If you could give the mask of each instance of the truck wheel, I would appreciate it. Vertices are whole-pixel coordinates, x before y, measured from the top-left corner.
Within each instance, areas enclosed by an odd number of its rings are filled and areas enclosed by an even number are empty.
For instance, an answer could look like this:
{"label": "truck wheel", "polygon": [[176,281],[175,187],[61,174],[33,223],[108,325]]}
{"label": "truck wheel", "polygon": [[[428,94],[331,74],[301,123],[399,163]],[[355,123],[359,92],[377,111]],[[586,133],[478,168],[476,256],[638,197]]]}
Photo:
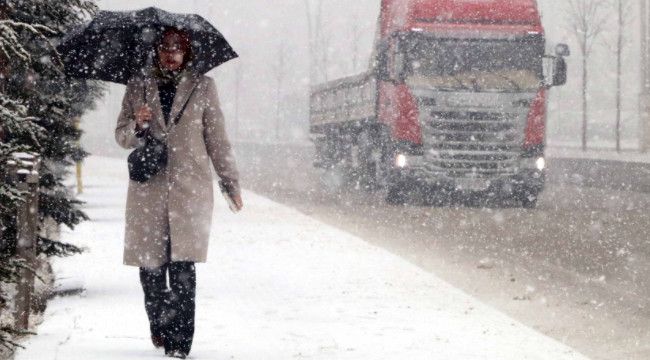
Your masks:
{"label": "truck wheel", "polygon": [[320,170],[318,173],[321,188],[328,194],[336,194],[338,193],[347,187],[346,178],[347,180],[346,174],[343,168],[340,164],[337,164]]}
{"label": "truck wheel", "polygon": [[518,198],[521,203],[523,208],[528,209],[535,209],[537,206],[538,201],[539,193],[535,192],[531,192],[525,191],[518,196]]}
{"label": "truck wheel", "polygon": [[400,183],[396,184],[389,185],[386,197],[385,199],[388,204],[393,205],[402,205],[406,204],[408,199],[409,191],[405,183]]}
{"label": "truck wheel", "polygon": [[363,189],[370,192],[378,190],[380,179],[382,175],[379,171],[383,170],[380,168],[379,161],[381,161],[381,157],[377,150],[374,147],[375,142],[371,134],[368,130],[365,130],[360,133],[357,144],[359,151],[359,158],[360,162],[359,175],[360,184]]}

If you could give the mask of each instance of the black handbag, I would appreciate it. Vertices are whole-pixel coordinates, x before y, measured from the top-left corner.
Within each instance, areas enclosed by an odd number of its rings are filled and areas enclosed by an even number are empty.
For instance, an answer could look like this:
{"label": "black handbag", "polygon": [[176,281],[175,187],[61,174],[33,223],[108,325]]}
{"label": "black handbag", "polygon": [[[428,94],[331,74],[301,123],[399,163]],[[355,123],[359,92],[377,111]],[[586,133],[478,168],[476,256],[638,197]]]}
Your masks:
{"label": "black handbag", "polygon": [[128,157],[128,162],[129,178],[134,181],[142,183],[147,181],[161,170],[166,167],[168,158],[167,151],[167,147],[165,143],[151,135],[147,129],[145,136],[145,142],[143,146],[139,147],[130,153]]}
{"label": "black handbag", "polygon": [[[128,157],[128,162],[129,178],[135,182],[144,183],[154,176],[167,166],[168,159],[167,146],[165,142],[154,137],[150,132],[150,128],[145,131],[145,137],[144,144],[130,153]],[[195,86],[184,104],[182,109],[172,123],[177,124],[185,110],[186,107],[196,88]],[[144,98],[146,103],[146,94],[144,94]]]}

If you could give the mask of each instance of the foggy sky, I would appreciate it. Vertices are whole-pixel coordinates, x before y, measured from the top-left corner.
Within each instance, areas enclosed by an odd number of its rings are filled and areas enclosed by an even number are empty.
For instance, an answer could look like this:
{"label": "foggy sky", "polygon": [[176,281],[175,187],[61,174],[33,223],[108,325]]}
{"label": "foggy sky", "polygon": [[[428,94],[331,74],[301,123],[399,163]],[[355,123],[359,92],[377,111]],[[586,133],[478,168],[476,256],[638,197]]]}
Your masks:
{"label": "foggy sky", "polygon": [[[102,9],[127,10],[156,6],[170,11],[199,13],[212,22],[223,33],[240,55],[240,59],[227,63],[211,73],[217,80],[223,107],[232,134],[234,130],[234,75],[239,65],[243,74],[238,137],[246,139],[252,132],[248,129],[256,129],[257,133],[270,133],[275,120],[276,98],[275,72],[281,42],[286,46],[288,77],[282,89],[283,99],[280,105],[283,116],[283,129],[289,132],[292,128],[305,130],[307,122],[307,99],[309,78],[307,25],[304,0],[186,0],[182,1],[160,0],[102,0],[98,2]],[[332,61],[327,73],[330,79],[362,72],[367,67],[372,49],[380,0],[325,0],[323,10],[324,32],[330,41],[330,57]],[[565,1],[541,0],[540,5],[549,43],[566,42],[571,46],[572,55],[568,60],[570,70],[568,86],[553,89],[549,107],[549,140],[578,139],[581,118],[579,96],[581,73],[581,57],[573,34],[568,30]],[[612,17],[606,34],[596,45],[590,67],[593,77],[589,88],[592,99],[590,116],[592,130],[606,134],[613,134],[614,114],[615,56],[610,48],[615,39],[615,23]],[[640,86],[638,52],[638,19],[632,18],[626,36],[628,42],[624,62],[624,137],[635,138],[638,119],[638,94]],[[121,86],[111,86],[112,90],[104,105],[110,109],[101,113],[92,113],[88,117],[100,122],[96,128],[110,129],[116,117],[123,90]],[[350,54],[352,47],[351,32],[353,19],[357,19],[363,35],[359,42],[361,64],[354,70]],[[632,0],[632,15],[638,14],[637,2]],[[94,141],[93,134],[89,134],[90,141]]]}

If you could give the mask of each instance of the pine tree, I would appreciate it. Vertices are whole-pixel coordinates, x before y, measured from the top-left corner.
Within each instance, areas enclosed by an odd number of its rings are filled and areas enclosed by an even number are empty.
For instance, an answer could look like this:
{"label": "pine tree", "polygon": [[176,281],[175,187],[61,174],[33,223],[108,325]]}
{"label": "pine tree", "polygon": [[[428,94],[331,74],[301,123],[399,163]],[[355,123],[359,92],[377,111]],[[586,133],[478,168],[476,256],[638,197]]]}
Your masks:
{"label": "pine tree", "polygon": [[[39,214],[42,220],[48,218],[72,228],[88,218],[79,208],[80,204],[69,192],[63,184],[64,179],[68,174],[65,168],[88,155],[78,143],[82,132],[75,126],[75,119],[92,106],[94,100],[101,95],[101,87],[97,84],[67,79],[61,72],[60,61],[53,51],[53,46],[71,27],[79,24],[96,11],[95,2],[84,0],[59,0],[54,2],[38,0],[12,0],[10,14],[18,21],[43,25],[50,30],[46,38],[42,38],[27,36],[27,46],[34,54],[30,72],[15,73],[9,82],[12,88],[28,105],[28,114],[38,119],[37,123],[45,129],[48,135],[42,143],[38,152],[43,158],[41,173],[39,204]],[[66,255],[79,252],[77,248],[46,238],[39,238],[39,249],[49,255]]]}
{"label": "pine tree", "polygon": [[[88,155],[78,143],[82,132],[75,126],[75,120],[91,107],[102,92],[102,88],[94,82],[72,81],[63,75],[60,60],[55,50],[55,45],[65,33],[95,13],[97,7],[92,0],[0,0],[0,13],[5,14],[0,19],[0,70],[4,67],[6,71],[0,71],[0,137],[4,138],[0,145],[0,283],[15,282],[18,270],[23,265],[13,257],[16,235],[15,210],[22,200],[22,194],[3,179],[11,153],[18,151],[28,151],[40,154],[42,158],[39,187],[39,217],[42,225],[46,218],[72,228],[88,218],[80,209],[81,202],[75,199],[64,185],[68,166]],[[37,250],[49,256],[64,256],[81,252],[77,247],[39,236]],[[9,339],[12,329],[0,328],[0,346],[11,347],[15,346]],[[0,306],[3,301],[0,293]]]}
{"label": "pine tree", "polygon": [[[25,266],[21,261],[13,257],[13,247],[15,243],[11,237],[15,212],[18,205],[24,201],[23,194],[7,180],[9,162],[13,153],[21,151],[28,151],[38,148],[45,135],[44,129],[37,125],[35,119],[27,115],[27,107],[5,90],[6,71],[0,71],[0,130],[0,257],[0,283],[15,283],[18,279],[19,271]],[[34,36],[40,36],[43,29],[36,28],[30,25],[0,18],[0,51],[4,59],[12,58],[17,69],[26,69],[32,56],[19,40],[18,31],[27,30],[32,32]],[[2,326],[0,330],[0,347],[12,348],[17,345],[11,341],[11,336],[16,334],[11,328]],[[4,306],[5,300],[0,293],[0,307]],[[6,60],[2,62],[3,69],[8,64]],[[24,139],[30,139],[25,143]]]}

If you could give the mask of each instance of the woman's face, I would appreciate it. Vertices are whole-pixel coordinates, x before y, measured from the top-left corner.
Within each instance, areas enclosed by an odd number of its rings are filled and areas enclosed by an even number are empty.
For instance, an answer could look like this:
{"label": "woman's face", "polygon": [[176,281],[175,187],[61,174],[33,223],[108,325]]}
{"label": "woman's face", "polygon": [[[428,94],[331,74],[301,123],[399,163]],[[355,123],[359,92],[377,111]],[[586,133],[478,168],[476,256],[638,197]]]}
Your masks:
{"label": "woman's face", "polygon": [[158,54],[160,61],[160,65],[163,70],[173,71],[178,70],[183,66],[186,54],[186,53],[183,49],[180,36],[178,34],[170,33],[165,34],[159,47],[158,48]]}

